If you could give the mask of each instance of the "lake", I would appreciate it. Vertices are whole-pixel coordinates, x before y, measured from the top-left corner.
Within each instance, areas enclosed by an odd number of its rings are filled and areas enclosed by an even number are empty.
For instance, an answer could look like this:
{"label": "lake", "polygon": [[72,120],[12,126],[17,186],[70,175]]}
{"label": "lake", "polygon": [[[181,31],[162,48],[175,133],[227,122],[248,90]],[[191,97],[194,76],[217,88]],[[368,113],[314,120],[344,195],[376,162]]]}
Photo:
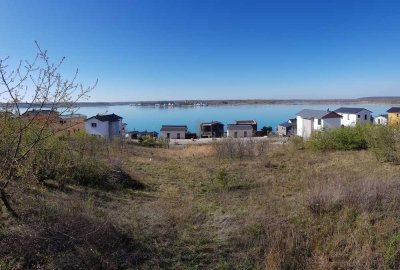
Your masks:
{"label": "lake", "polygon": [[[342,105],[332,104],[334,105],[251,105],[229,106],[184,107],[175,107],[171,108],[123,105],[124,106],[90,107],[81,107],[78,112],[84,114],[89,117],[98,114],[109,114],[114,113],[123,117],[129,131],[136,130],[142,131],[145,130],[159,132],[161,125],[187,125],[191,132],[198,132],[200,122],[208,122],[213,120],[220,121],[225,124],[225,130],[227,124],[232,123],[236,120],[248,120],[253,119],[257,121],[259,129],[265,126],[272,126],[275,131],[278,124],[286,121],[290,118],[294,118],[296,113],[303,109],[325,109],[335,110]],[[342,107],[362,107],[368,109],[373,112],[373,116],[385,113],[391,106],[400,106],[395,104],[347,104]]]}

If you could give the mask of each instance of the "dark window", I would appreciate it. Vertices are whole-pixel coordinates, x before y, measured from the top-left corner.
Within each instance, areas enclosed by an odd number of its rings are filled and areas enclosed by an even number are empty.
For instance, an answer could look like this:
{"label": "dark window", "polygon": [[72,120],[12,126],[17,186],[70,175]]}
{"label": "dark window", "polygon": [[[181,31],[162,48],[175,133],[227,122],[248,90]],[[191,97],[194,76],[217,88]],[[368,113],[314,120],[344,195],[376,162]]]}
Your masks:
{"label": "dark window", "polygon": [[182,134],[178,133],[177,134],[177,139],[180,139],[180,135]]}
{"label": "dark window", "polygon": [[167,138],[170,138],[170,133],[167,133]]}
{"label": "dark window", "polygon": [[97,127],[97,123],[91,123],[91,127],[95,127],[93,128]]}
{"label": "dark window", "polygon": [[362,116],[358,115],[358,119],[359,118]]}
{"label": "dark window", "polygon": [[247,137],[247,131],[244,131],[244,137]]}
{"label": "dark window", "polygon": [[318,125],[321,125],[321,119],[318,119]]}
{"label": "dark window", "polygon": [[364,120],[367,120],[367,115],[364,115]]}
{"label": "dark window", "polygon": [[234,138],[237,138],[238,133],[236,132],[234,132]]}

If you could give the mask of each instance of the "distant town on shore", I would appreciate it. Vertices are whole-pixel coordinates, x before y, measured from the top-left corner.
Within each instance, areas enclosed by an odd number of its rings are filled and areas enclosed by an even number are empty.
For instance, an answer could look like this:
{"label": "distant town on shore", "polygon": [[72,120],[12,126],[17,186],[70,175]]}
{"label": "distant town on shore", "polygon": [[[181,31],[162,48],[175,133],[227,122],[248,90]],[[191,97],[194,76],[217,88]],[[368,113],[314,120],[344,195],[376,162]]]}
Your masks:
{"label": "distant town on shore", "polygon": [[[113,102],[79,102],[74,105],[80,107],[116,106],[122,105],[141,106],[168,107],[181,107],[190,106],[194,107],[199,106],[224,106],[247,105],[316,105],[339,104],[400,104],[400,96],[396,97],[392,96],[384,96],[380,97],[366,97],[350,99],[247,99],[205,100],[198,99],[196,100],[170,100],[148,101],[135,101]],[[20,103],[21,106],[29,106],[29,104]]]}

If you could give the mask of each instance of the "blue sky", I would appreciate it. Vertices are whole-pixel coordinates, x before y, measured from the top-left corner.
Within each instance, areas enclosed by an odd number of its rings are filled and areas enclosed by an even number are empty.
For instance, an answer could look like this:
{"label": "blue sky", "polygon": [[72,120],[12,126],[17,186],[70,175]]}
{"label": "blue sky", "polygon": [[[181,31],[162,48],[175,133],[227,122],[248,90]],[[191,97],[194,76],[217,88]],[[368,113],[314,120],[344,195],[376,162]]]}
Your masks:
{"label": "blue sky", "polygon": [[400,1],[390,0],[258,0],[132,0],[128,1],[80,0],[59,1],[55,0],[24,1],[20,0],[0,0],[0,57],[11,56],[12,62],[22,58],[32,58],[35,52],[34,40],[38,40],[43,48],[47,49],[54,60],[64,56],[68,57],[62,69],[68,77],[78,67],[80,71],[80,81],[87,85],[99,79],[98,87],[91,93],[91,101],[123,101],[180,99],[305,98],[349,98],[369,96],[400,96]]}

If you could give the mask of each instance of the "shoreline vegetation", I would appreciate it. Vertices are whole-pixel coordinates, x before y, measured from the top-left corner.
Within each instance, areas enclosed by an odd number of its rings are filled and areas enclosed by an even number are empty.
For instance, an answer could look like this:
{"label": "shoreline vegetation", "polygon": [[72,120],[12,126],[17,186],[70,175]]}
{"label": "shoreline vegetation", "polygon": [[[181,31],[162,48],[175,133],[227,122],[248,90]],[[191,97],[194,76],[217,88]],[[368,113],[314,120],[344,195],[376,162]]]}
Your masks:
{"label": "shoreline vegetation", "polygon": [[[137,101],[115,102],[77,102],[74,106],[81,107],[117,106],[123,105],[140,106],[164,106],[175,107],[198,106],[228,106],[251,105],[320,105],[343,104],[341,105],[350,104],[400,104],[400,97],[362,97],[364,98],[346,99],[239,99],[217,100],[206,100],[208,99],[200,100],[170,100],[148,101]],[[20,103],[22,107],[29,104]]]}

